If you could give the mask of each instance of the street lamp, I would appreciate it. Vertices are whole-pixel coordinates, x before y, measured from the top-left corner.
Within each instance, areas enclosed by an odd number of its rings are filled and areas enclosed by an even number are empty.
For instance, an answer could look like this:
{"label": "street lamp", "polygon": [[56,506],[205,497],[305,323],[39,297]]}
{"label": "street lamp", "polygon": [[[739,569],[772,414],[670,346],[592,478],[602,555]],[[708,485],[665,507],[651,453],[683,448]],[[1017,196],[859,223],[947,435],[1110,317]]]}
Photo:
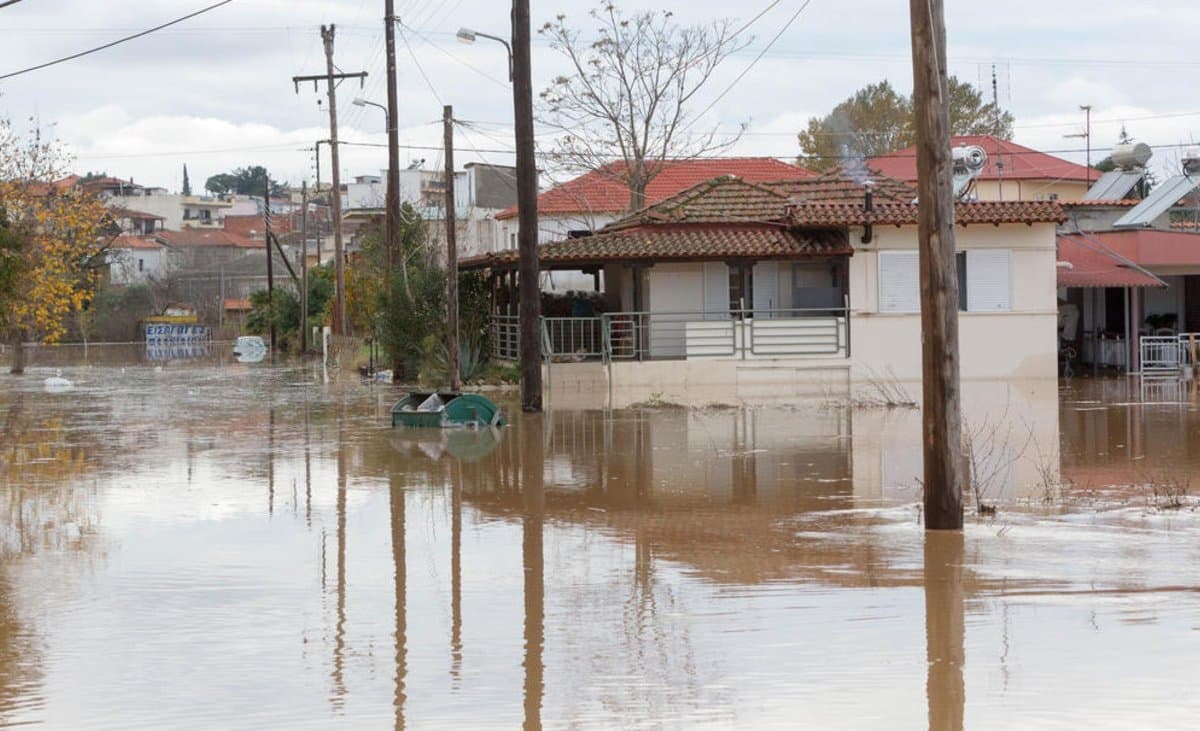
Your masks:
{"label": "street lamp", "polygon": [[367,100],[362,97],[357,97],[352,100],[352,104],[359,107],[372,106],[382,110],[385,118],[385,127],[390,128],[390,121],[387,108],[380,104]]}
{"label": "street lamp", "polygon": [[510,83],[514,80],[512,48],[509,43],[503,38],[465,28],[460,28],[455,35],[460,42],[470,44],[475,42],[477,36],[493,40],[502,44],[506,49],[508,57],[508,76]]}

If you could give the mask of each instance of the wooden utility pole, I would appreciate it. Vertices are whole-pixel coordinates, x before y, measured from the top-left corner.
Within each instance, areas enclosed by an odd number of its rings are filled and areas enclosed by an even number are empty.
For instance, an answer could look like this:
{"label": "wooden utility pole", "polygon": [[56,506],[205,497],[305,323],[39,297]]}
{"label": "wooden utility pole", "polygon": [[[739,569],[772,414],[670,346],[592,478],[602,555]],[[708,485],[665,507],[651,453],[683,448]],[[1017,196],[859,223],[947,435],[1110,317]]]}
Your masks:
{"label": "wooden utility pole", "polygon": [[302,354],[308,352],[308,288],[307,255],[307,209],[308,205],[307,188],[307,180],[302,182],[301,238],[301,277],[300,350]]}
{"label": "wooden utility pole", "polygon": [[387,101],[388,171],[386,194],[386,213],[385,217],[387,261],[390,269],[394,270],[401,254],[399,240],[399,172],[397,76],[396,72],[394,26],[396,20],[394,14],[394,0],[385,0],[385,15],[384,19],[386,46]]}
{"label": "wooden utility pole", "polygon": [[446,286],[447,340],[447,365],[449,377],[449,387],[451,391],[459,391],[461,387],[459,365],[458,298],[458,279],[453,145],[453,106],[445,105],[443,112],[445,174],[445,214],[447,249],[447,282]]}
{"label": "wooden utility pole", "polygon": [[536,163],[534,153],[530,35],[530,0],[513,0],[512,19],[512,57],[518,210],[519,286],[519,317],[522,409],[527,412],[541,412],[542,406],[541,348],[540,325],[541,316],[539,283],[537,195],[538,187]]}
{"label": "wooden utility pole", "polygon": [[958,290],[954,232],[954,208],[943,0],[910,0],[914,85],[913,105],[916,119],[919,210],[919,254],[922,336],[923,392],[924,496],[926,530],[961,530],[963,522],[963,496],[965,465],[961,428],[961,406],[958,328]]}
{"label": "wooden utility pole", "polygon": [[271,240],[270,205],[270,180],[268,175],[264,177],[264,238],[266,257],[268,305],[269,334],[272,360],[274,360],[276,344],[276,328],[273,307],[273,260]]}
{"label": "wooden utility pole", "polygon": [[315,90],[317,80],[326,80],[330,128],[331,165],[332,169],[331,209],[335,254],[335,289],[334,316],[332,325],[334,334],[343,335],[347,330],[345,303],[344,257],[341,225],[340,174],[335,81],[348,78],[358,78],[361,86],[367,76],[367,72],[345,73],[334,73],[333,57],[335,25],[321,26],[321,32],[326,58],[327,71],[324,75],[312,76],[294,76],[293,81],[297,89],[300,81],[313,81]]}

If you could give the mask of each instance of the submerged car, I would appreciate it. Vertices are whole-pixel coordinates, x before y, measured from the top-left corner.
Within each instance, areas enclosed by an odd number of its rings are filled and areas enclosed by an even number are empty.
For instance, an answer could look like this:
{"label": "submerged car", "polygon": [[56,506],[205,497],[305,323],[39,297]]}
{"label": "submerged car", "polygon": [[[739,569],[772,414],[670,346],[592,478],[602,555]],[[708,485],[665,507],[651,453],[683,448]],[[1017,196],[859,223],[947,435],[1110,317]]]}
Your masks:
{"label": "submerged car", "polygon": [[267,346],[261,336],[238,336],[234,342],[233,348],[233,352],[236,358],[241,362],[256,362],[262,360],[267,351]]}

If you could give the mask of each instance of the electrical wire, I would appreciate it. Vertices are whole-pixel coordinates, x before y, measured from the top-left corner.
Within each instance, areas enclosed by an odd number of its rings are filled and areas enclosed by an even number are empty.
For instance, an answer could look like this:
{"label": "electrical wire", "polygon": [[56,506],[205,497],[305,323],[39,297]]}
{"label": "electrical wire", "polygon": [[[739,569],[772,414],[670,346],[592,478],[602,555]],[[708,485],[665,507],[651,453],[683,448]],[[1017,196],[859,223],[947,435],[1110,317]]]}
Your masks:
{"label": "electrical wire", "polygon": [[83,57],[115,46],[166,28],[233,2],[233,0],[222,0],[216,3],[189,14],[168,22],[96,47],[64,57],[6,74],[0,76],[0,80],[6,79]]}
{"label": "electrical wire", "polygon": [[805,0],[796,11],[761,51],[729,85],[698,114],[693,117],[693,121],[684,128],[684,131],[692,126],[710,110],[736,86],[763,57],[799,17],[804,10],[810,5],[811,0]]}
{"label": "electrical wire", "polygon": [[13,5],[22,1],[20,0],[5,0],[4,2],[0,2],[0,9]]}
{"label": "electrical wire", "polygon": [[437,91],[419,61],[404,31],[407,26],[399,22],[397,23],[399,34],[409,54],[429,89],[439,104],[446,106]]}

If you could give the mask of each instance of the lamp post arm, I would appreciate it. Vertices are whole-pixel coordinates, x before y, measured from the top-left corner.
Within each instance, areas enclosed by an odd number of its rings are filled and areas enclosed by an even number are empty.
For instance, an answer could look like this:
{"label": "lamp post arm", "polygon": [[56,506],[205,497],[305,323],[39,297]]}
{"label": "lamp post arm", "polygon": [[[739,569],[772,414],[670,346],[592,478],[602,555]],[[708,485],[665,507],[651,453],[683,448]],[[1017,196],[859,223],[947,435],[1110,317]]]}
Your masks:
{"label": "lamp post arm", "polygon": [[508,41],[500,37],[477,31],[473,31],[475,35],[481,37],[490,39],[500,43],[505,47],[508,57],[509,82],[512,82],[514,78],[513,71],[513,58],[511,46]]}

